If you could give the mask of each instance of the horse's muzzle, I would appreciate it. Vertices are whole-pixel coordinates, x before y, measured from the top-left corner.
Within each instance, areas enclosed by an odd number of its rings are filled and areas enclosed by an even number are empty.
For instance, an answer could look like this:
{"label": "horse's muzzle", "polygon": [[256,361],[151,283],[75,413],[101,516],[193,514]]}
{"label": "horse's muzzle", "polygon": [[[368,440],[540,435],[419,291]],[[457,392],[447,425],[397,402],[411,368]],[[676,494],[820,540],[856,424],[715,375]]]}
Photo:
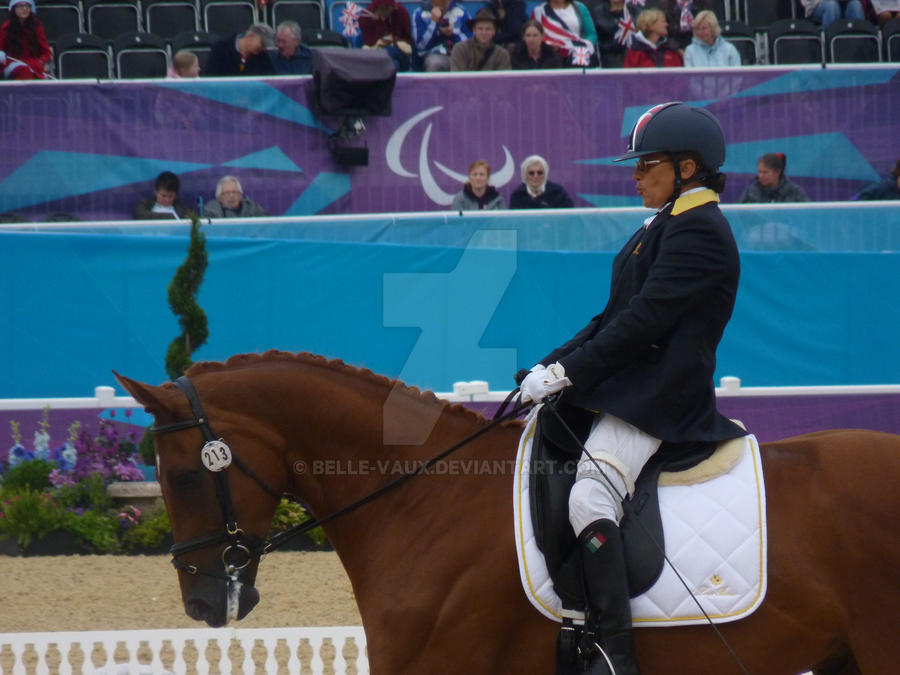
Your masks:
{"label": "horse's muzzle", "polygon": [[190,597],[185,598],[184,603],[186,614],[192,619],[205,622],[211,627],[221,627],[227,624],[231,618],[241,620],[257,605],[260,599],[259,593],[255,587],[249,584],[241,584],[236,592],[236,608],[231,608],[232,616],[229,616],[228,598],[230,593],[235,593],[234,585],[224,580],[215,580],[214,584],[205,584],[204,592],[192,593]]}

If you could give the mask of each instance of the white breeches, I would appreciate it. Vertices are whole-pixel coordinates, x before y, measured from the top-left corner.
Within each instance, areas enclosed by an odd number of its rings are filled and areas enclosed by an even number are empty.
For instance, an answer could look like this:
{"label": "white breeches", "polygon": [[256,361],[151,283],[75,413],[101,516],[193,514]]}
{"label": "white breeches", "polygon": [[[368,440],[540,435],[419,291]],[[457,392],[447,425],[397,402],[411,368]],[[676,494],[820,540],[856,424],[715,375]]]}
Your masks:
{"label": "white breeches", "polygon": [[595,419],[585,445],[590,457],[583,454],[578,462],[576,480],[569,494],[569,518],[576,535],[580,535],[583,530],[594,521],[606,518],[618,523],[623,515],[622,502],[625,496],[633,492],[634,482],[644,465],[660,446],[661,441],[612,415],[602,414]]}

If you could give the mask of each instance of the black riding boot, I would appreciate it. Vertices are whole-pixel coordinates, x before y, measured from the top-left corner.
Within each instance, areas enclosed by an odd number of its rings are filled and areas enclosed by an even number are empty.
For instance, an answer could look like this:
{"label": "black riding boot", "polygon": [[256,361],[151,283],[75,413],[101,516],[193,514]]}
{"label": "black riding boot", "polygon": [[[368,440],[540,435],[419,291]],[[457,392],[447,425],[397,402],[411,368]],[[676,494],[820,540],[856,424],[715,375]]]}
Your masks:
{"label": "black riding boot", "polygon": [[[618,525],[610,519],[602,519],[591,523],[579,536],[585,581],[588,608],[584,636],[582,642],[582,654],[589,659],[589,667],[584,671],[593,675],[640,675],[632,637],[632,621],[622,539]],[[605,657],[595,648],[599,643],[613,667],[612,671]]]}

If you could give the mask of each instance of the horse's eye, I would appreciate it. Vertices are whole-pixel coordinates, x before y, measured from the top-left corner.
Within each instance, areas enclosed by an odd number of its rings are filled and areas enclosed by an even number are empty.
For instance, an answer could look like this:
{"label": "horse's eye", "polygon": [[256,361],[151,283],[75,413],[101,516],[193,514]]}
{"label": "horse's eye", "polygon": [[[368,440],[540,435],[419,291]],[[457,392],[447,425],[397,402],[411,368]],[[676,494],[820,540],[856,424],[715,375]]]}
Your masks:
{"label": "horse's eye", "polygon": [[202,472],[199,470],[186,471],[178,474],[173,478],[173,482],[176,487],[183,488],[189,488],[195,486],[199,480]]}

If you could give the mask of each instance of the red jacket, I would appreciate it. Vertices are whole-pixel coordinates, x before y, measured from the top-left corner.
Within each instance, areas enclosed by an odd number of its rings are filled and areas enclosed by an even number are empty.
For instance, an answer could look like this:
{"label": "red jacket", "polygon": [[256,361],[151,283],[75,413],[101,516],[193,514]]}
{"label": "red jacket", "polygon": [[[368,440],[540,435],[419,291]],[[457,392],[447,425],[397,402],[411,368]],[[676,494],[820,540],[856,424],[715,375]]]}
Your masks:
{"label": "red jacket", "polygon": [[648,68],[657,67],[680,67],[684,65],[681,55],[677,50],[671,48],[664,42],[654,48],[644,41],[637,39],[633,39],[631,48],[626,53],[624,67],[631,68],[644,67]]}
{"label": "red jacket", "polygon": [[[41,22],[35,17],[23,28],[19,48],[15,51],[10,50],[8,34],[11,20],[19,20],[14,16],[0,27],[0,50],[6,52],[8,56],[19,60],[25,63],[37,74],[41,76],[44,74],[45,64],[51,60],[52,54]],[[32,43],[32,35],[36,35],[38,48],[37,52],[34,51]]]}

